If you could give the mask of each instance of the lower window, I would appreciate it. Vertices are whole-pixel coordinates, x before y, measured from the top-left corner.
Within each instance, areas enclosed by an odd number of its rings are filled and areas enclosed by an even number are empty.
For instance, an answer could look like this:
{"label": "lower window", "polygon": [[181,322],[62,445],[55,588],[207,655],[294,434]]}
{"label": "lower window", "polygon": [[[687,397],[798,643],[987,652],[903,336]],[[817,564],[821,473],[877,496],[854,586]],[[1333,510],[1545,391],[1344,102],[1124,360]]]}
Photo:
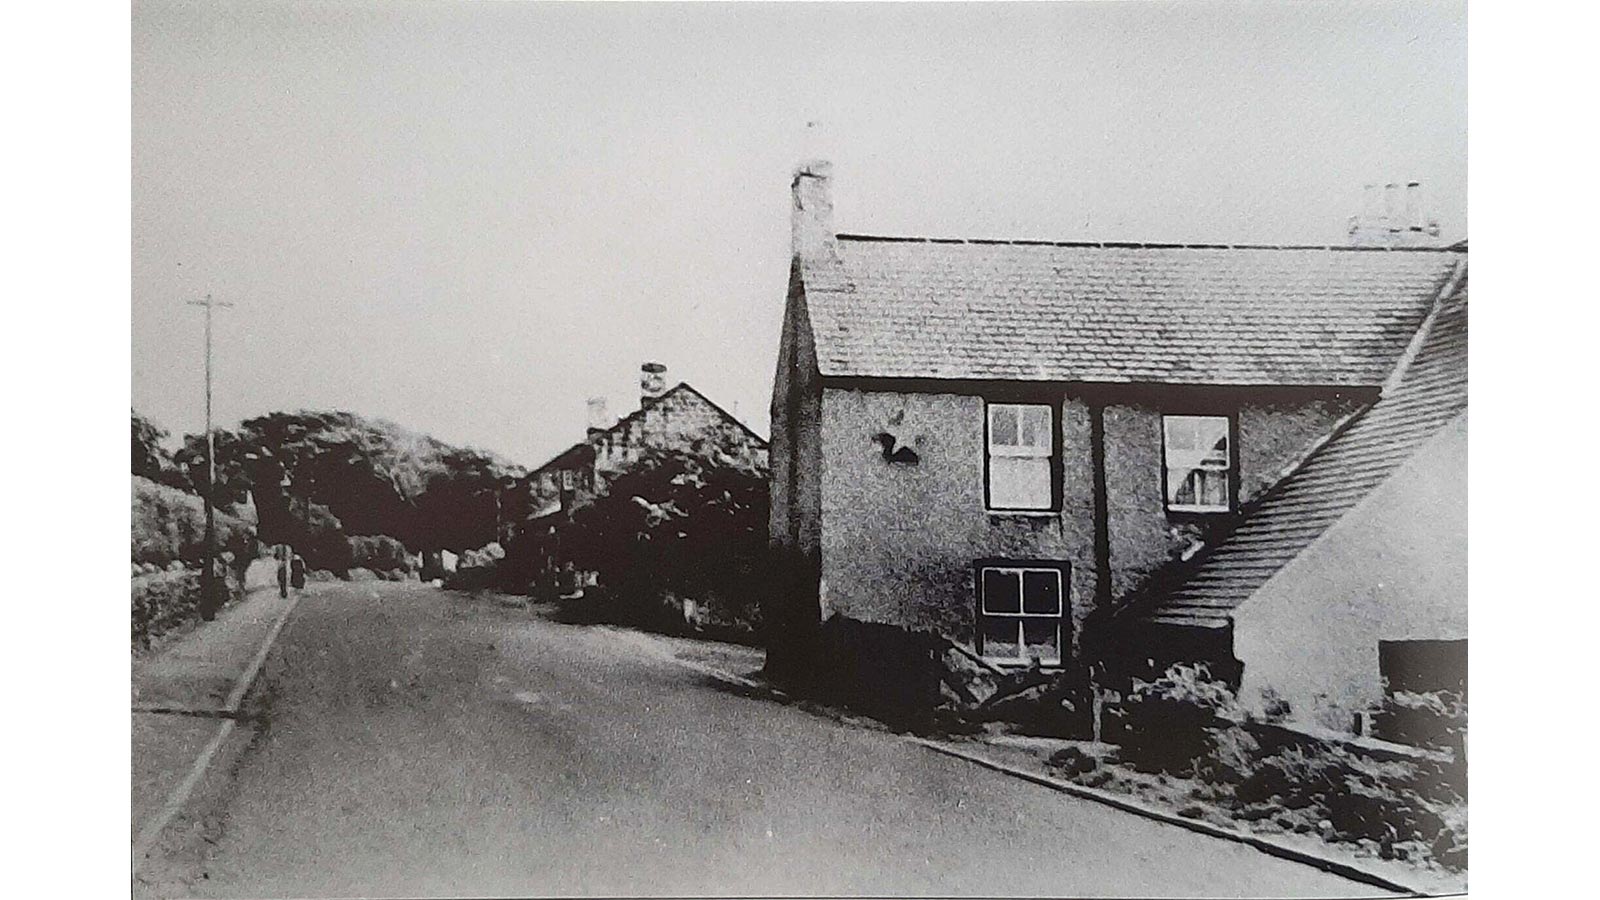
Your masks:
{"label": "lower window", "polygon": [[1001,562],[979,563],[977,574],[978,604],[977,650],[986,658],[1001,663],[1028,664],[1036,660],[1042,664],[1059,664],[1062,659],[1067,566],[1060,563]]}

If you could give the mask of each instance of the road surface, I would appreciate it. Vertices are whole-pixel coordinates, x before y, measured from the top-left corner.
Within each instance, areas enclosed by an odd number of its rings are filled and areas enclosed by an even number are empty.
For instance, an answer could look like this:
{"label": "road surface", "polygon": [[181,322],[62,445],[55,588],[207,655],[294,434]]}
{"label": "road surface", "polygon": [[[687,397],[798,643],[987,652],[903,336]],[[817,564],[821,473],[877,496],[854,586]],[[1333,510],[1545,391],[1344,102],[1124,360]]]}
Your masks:
{"label": "road surface", "polygon": [[887,733],[834,722],[788,706],[738,695],[648,649],[652,640],[612,629],[567,625],[494,602],[407,582],[318,585],[298,606],[258,687],[256,736],[208,800],[192,837],[172,841],[140,871],[139,894],[183,896],[677,895],[872,894],[1144,896],[1371,896],[1373,889],[1253,850],[1067,796],[911,745]]}

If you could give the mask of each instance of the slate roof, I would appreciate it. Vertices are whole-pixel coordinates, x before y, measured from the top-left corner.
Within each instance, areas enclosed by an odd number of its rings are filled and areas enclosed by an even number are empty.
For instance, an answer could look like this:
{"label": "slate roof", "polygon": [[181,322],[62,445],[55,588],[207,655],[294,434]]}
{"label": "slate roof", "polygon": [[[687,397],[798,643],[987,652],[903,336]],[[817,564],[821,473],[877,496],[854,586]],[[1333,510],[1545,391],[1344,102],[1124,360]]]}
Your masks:
{"label": "slate roof", "polygon": [[1247,514],[1242,524],[1222,542],[1202,555],[1187,579],[1141,615],[1141,619],[1154,623],[1222,628],[1236,608],[1401,466],[1421,445],[1467,409],[1467,293],[1465,272],[1449,297],[1441,301],[1414,356],[1379,401],[1353,419],[1276,486]]}
{"label": "slate roof", "polygon": [[837,260],[810,258],[803,265],[808,306],[822,375],[997,380],[1367,386],[1380,384],[1421,323],[1463,252],[1444,249],[1402,249],[960,241],[839,235]]}
{"label": "slate roof", "polygon": [[[598,434],[588,435],[540,466],[530,471],[525,480],[529,480],[549,469],[560,468],[583,462],[584,451],[590,451],[591,457],[594,444],[606,435],[618,433],[645,414],[646,410],[642,407],[620,418]],[[661,394],[662,399],[683,392],[692,393],[726,421],[738,426],[741,431],[762,450],[768,449],[768,441],[756,433],[746,424],[687,383],[680,381],[677,385]]]}

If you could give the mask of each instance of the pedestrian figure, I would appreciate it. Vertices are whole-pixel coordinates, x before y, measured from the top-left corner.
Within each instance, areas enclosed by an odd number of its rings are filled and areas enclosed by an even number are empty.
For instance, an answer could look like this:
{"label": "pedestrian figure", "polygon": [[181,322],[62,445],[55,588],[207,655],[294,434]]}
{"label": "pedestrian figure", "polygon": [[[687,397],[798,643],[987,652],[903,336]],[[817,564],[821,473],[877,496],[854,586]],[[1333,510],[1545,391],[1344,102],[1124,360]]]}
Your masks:
{"label": "pedestrian figure", "polygon": [[280,598],[287,598],[288,594],[290,575],[289,568],[288,549],[287,545],[278,545],[274,554],[278,562],[277,569],[277,576],[280,593]]}
{"label": "pedestrian figure", "polygon": [[306,582],[306,564],[304,558],[298,555],[294,555],[291,564],[291,576],[292,586],[297,589],[304,589]]}

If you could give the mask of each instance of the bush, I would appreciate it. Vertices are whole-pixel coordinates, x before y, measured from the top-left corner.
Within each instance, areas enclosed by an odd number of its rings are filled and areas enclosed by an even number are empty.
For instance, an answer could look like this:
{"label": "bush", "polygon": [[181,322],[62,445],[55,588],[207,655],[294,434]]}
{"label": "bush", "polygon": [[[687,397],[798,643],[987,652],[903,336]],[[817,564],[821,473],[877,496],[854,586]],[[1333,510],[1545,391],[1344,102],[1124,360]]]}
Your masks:
{"label": "bush", "polygon": [[493,567],[506,557],[505,551],[498,542],[490,542],[481,548],[467,550],[460,555],[457,568],[478,568]]}
{"label": "bush", "polygon": [[1240,726],[1211,729],[1210,752],[1202,757],[1196,767],[1196,776],[1209,784],[1226,785],[1239,785],[1254,774],[1261,751],[1261,747],[1253,735]]}
{"label": "bush", "polygon": [[[132,480],[131,527],[131,562],[165,568],[177,561],[198,567],[205,557],[205,513],[203,500],[197,495],[186,493],[135,475]],[[230,552],[247,563],[258,554],[253,525],[228,511],[218,510],[215,517],[218,552]]]}
{"label": "bush", "polygon": [[1114,713],[1120,721],[1125,759],[1139,771],[1185,775],[1193,773],[1197,761],[1214,754],[1217,722],[1230,719],[1236,721],[1241,718],[1236,700],[1228,687],[1210,676],[1209,669],[1203,664],[1176,663],[1154,682],[1135,680],[1129,694]]}
{"label": "bush", "polygon": [[385,535],[371,536],[357,535],[349,538],[352,566],[365,568],[380,573],[398,572],[407,573],[412,570],[412,559],[406,548],[399,540]]}
{"label": "bush", "polygon": [[1382,708],[1376,717],[1375,730],[1385,739],[1416,745],[1460,748],[1467,729],[1467,713],[1465,698],[1456,691],[1440,690],[1424,692],[1394,691],[1387,694]]}
{"label": "bush", "polygon": [[[765,472],[739,463],[737,455],[703,441],[684,451],[652,451],[610,480],[603,493],[566,514],[553,537],[546,529],[527,533],[508,545],[501,581],[519,587],[533,583],[535,592],[559,593],[561,572],[594,573],[611,607],[624,620],[642,623],[658,621],[684,628],[683,599],[693,600],[700,620],[749,634],[758,627],[757,599],[770,588],[771,564],[767,548],[768,491]],[[555,560],[555,572],[545,567],[547,560]]]}
{"label": "bush", "polygon": [[1259,761],[1252,771],[1238,784],[1234,795],[1244,803],[1265,802],[1275,797],[1286,805],[1337,788],[1342,774],[1337,770],[1329,756],[1323,753],[1309,753],[1302,747],[1290,746]]}
{"label": "bush", "polygon": [[1099,768],[1099,760],[1094,756],[1075,746],[1069,746],[1053,754],[1050,758],[1050,762],[1064,771],[1069,778],[1077,778],[1095,771]]}
{"label": "bush", "polygon": [[[146,575],[132,580],[131,603],[132,640],[136,645],[148,647],[153,639],[202,617],[201,571],[184,568],[177,571]],[[226,602],[238,601],[244,596],[243,582],[239,569],[225,568]]]}
{"label": "bush", "polygon": [[1094,730],[1091,714],[1092,693],[1087,670],[1080,667],[1069,667],[1053,674],[1045,672],[1038,665],[994,678],[995,688],[988,698],[966,713],[966,717],[975,722],[1000,721],[1011,723],[1023,734],[1074,739],[1088,739]]}
{"label": "bush", "polygon": [[458,568],[456,572],[448,574],[444,580],[444,586],[450,590],[471,591],[478,591],[492,589],[495,585],[495,569],[491,566],[472,566]]}
{"label": "bush", "polygon": [[[1376,760],[1340,746],[1315,742],[1288,746],[1260,760],[1233,790],[1236,800],[1251,807],[1271,807],[1299,811],[1296,821],[1328,821],[1327,838],[1348,841],[1375,841],[1381,853],[1397,854],[1423,851],[1432,844],[1443,848],[1433,854],[1448,867],[1447,859],[1465,864],[1465,853],[1453,854],[1458,837],[1464,847],[1465,820],[1458,812],[1464,808],[1458,795],[1438,785],[1439,767],[1431,763]],[[1417,844],[1411,849],[1395,849],[1397,844]]]}

